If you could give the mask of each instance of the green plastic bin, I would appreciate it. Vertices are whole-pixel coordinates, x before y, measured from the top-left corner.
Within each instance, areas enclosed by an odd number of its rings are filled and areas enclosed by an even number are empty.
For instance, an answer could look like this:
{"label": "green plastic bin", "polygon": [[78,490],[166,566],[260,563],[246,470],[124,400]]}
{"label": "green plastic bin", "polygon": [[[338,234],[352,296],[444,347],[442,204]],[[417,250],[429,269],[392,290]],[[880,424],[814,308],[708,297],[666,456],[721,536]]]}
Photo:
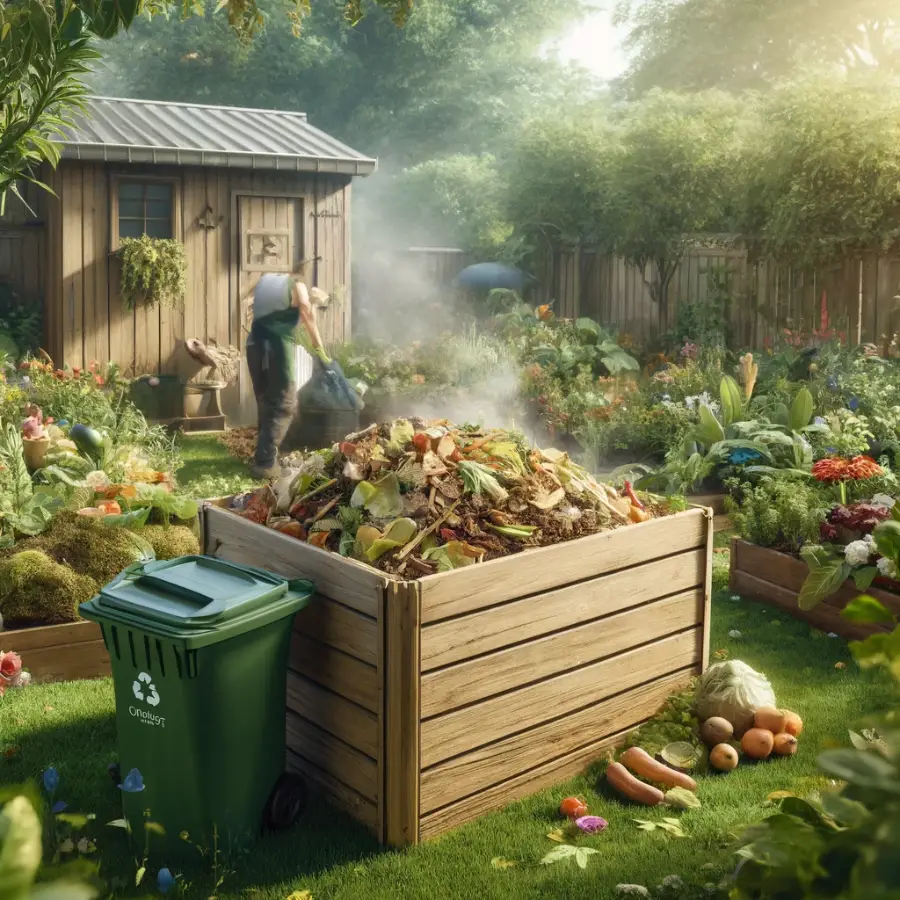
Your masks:
{"label": "green plastic bin", "polygon": [[[116,699],[119,763],[111,771],[122,788],[124,815],[140,847],[149,836],[151,854],[163,850],[169,859],[197,853],[196,847],[233,847],[257,836],[264,827],[279,829],[293,824],[305,803],[305,787],[300,779],[285,774],[286,670],[294,615],[310,601],[315,586],[306,580],[290,581],[264,571],[203,556],[190,556],[170,561],[136,563],[81,608],[82,617],[100,624],[111,659]],[[144,832],[145,819],[163,826],[165,836]]]}

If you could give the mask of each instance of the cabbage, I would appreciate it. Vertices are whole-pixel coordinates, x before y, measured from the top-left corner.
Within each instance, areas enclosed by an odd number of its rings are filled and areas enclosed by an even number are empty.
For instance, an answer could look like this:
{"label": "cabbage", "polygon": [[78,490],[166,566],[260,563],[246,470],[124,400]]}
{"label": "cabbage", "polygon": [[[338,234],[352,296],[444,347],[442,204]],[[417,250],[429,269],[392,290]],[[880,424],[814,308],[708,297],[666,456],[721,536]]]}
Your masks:
{"label": "cabbage", "polygon": [[701,722],[716,716],[726,719],[734,728],[736,734],[740,735],[752,726],[755,710],[765,707],[776,707],[776,699],[772,688],[767,678],[739,660],[716,663],[706,671],[698,683],[694,701],[694,709]]}

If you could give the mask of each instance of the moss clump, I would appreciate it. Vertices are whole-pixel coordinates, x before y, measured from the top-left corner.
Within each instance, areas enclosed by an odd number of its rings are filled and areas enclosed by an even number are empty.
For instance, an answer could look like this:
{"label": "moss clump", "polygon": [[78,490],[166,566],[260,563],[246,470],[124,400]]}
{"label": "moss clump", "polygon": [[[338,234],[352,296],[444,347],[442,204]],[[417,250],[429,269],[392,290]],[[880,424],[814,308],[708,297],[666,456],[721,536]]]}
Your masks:
{"label": "moss clump", "polygon": [[168,527],[160,525],[148,525],[139,531],[139,536],[148,542],[152,547],[158,560],[169,560],[190,555],[196,555],[200,553],[200,546],[198,537],[190,528],[180,525],[172,525]]}
{"label": "moss clump", "polygon": [[101,586],[108,584],[125,569],[132,564],[150,556],[150,548],[145,541],[125,528],[105,526],[96,521],[75,516],[61,515],[50,531],[44,536],[46,551],[57,562],[69,566],[77,572],[87,575]]}
{"label": "moss clump", "polygon": [[6,625],[13,627],[23,627],[37,624],[48,625],[77,621],[79,604],[89,600],[96,594],[98,586],[96,581],[52,559],[47,553],[33,549],[16,553],[0,561],[0,612]]}

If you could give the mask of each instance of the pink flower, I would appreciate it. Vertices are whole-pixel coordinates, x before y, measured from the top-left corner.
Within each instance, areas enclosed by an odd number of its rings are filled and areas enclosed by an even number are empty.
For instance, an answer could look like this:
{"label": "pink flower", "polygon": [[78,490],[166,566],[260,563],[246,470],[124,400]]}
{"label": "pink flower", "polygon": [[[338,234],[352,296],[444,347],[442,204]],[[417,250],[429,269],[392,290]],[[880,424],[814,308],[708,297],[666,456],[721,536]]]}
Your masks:
{"label": "pink flower", "polygon": [[577,818],[575,821],[576,826],[582,831],[589,834],[595,834],[601,832],[607,828],[609,822],[598,816],[587,815]]}
{"label": "pink flower", "polygon": [[19,674],[22,668],[22,662],[20,656],[16,653],[11,651],[6,653],[0,653],[0,676],[8,681],[14,680]]}

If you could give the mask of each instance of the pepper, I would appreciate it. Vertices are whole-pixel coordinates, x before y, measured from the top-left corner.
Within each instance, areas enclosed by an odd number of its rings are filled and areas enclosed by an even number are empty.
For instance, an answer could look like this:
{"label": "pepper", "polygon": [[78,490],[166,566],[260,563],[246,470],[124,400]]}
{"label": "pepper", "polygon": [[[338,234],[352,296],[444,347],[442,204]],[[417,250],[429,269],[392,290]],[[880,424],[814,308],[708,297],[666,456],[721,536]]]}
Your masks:
{"label": "pepper", "polygon": [[634,506],[643,511],[644,509],[644,505],[638,498],[630,482],[625,480],[624,485],[624,492],[627,497]]}

